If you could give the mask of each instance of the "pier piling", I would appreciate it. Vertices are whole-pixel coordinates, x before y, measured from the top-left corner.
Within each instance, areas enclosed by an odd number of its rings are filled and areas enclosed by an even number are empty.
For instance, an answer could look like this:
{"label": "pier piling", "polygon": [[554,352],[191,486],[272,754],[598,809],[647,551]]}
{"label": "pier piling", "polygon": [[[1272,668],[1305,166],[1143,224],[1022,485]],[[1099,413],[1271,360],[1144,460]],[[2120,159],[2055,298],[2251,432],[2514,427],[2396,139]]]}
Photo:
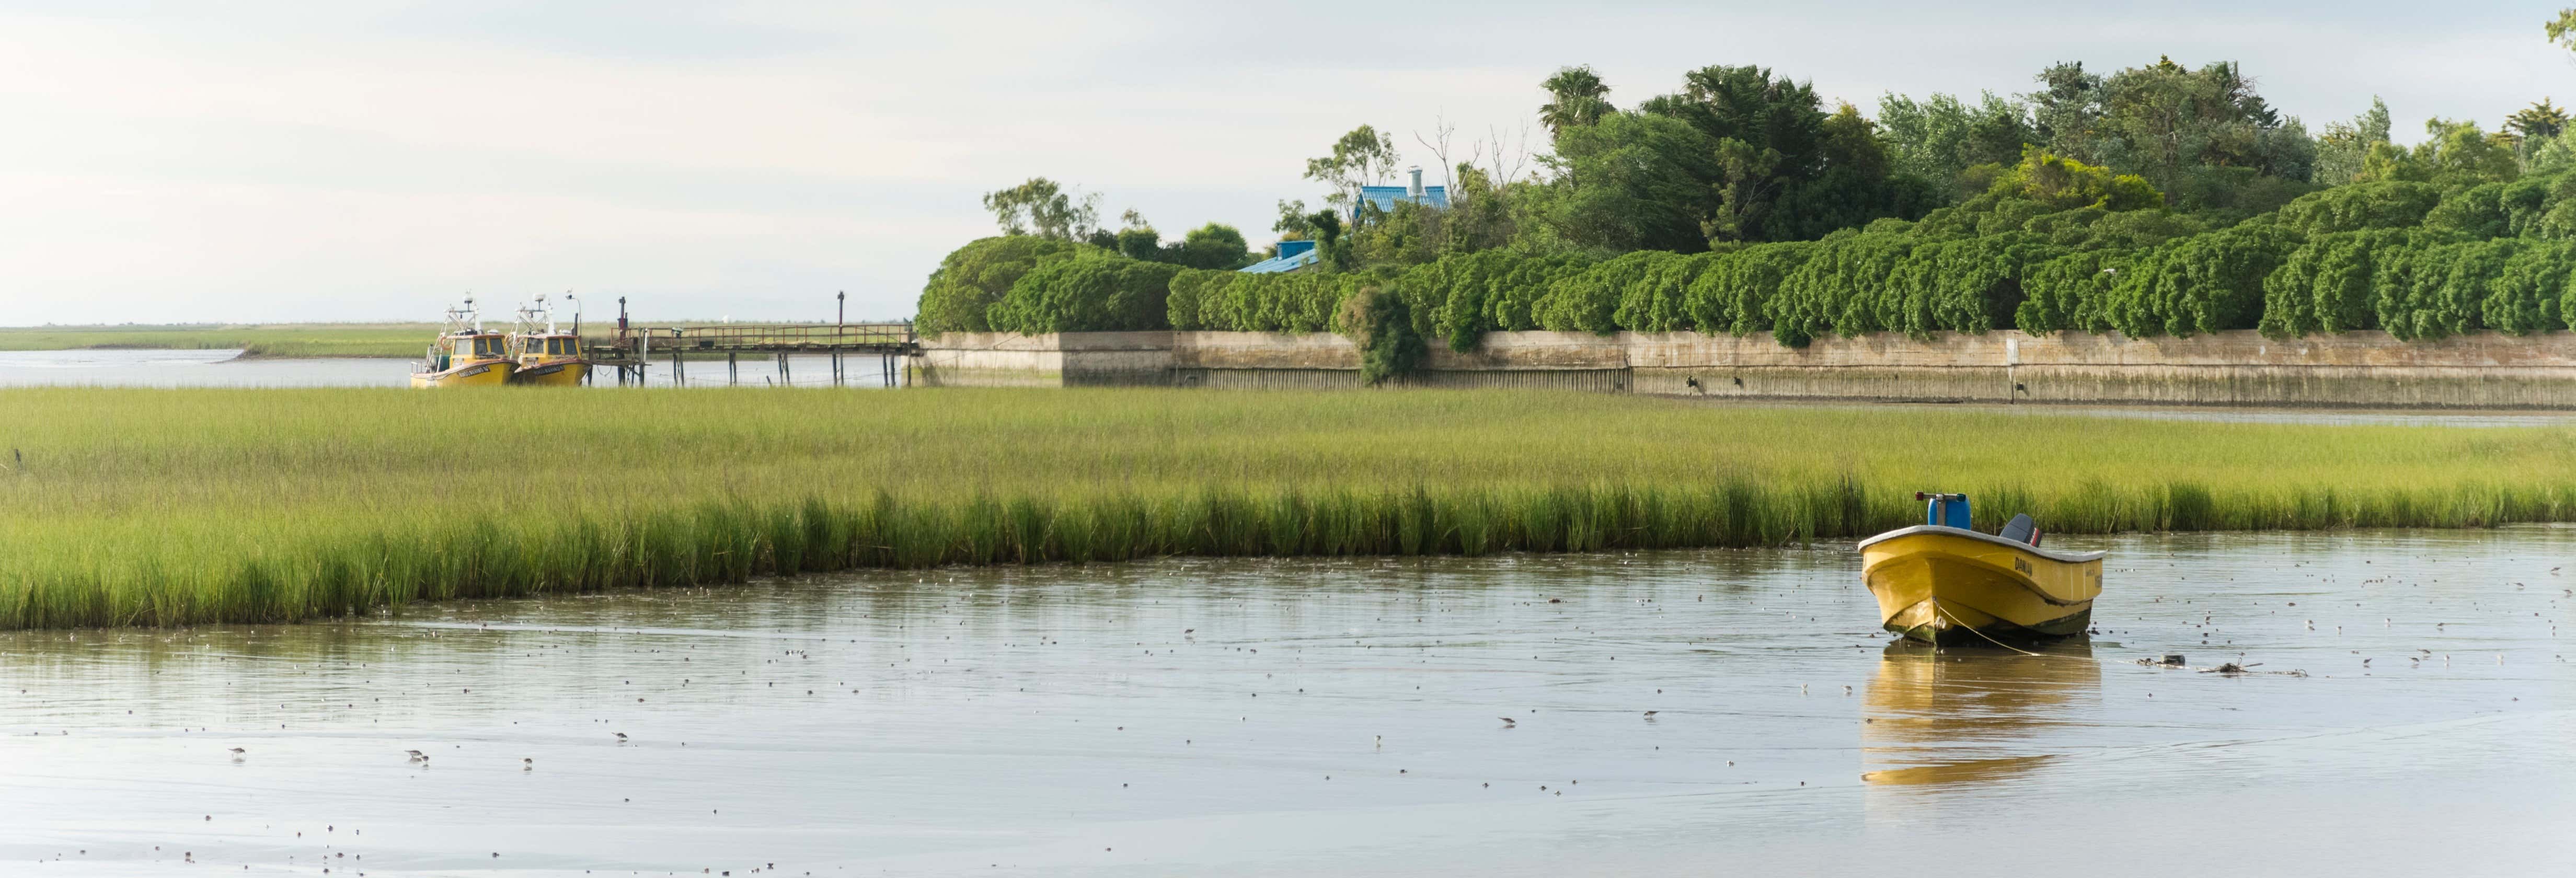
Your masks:
{"label": "pier piling", "polygon": [[832,386],[852,385],[850,354],[879,356],[882,387],[898,387],[908,375],[897,376],[898,359],[915,355],[921,346],[910,322],[867,324],[724,325],[680,327],[621,326],[614,337],[583,340],[583,348],[595,367],[615,368],[622,386],[631,368],[635,383],[643,386],[657,333],[668,347],[673,386],[686,386],[686,356],[695,355],[705,360],[718,353],[725,355],[727,386],[740,383],[740,357],[744,352],[773,355],[778,376],[766,382],[776,387],[793,384],[793,354],[801,353],[827,354]]}

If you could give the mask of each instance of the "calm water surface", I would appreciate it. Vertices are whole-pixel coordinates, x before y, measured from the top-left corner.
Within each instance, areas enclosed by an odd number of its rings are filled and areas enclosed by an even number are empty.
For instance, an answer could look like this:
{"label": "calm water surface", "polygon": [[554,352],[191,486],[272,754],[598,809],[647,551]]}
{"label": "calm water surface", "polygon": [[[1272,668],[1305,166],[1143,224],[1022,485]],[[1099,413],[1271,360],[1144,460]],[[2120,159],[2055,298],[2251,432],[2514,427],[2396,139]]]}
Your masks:
{"label": "calm water surface", "polygon": [[[406,386],[418,360],[393,358],[237,359],[239,350],[175,350],[89,349],[52,351],[0,351],[0,386],[245,387]],[[830,386],[830,357],[800,354],[791,358],[784,379],[772,358],[745,358],[731,377],[733,384],[749,386]],[[846,386],[877,387],[885,383],[876,358],[845,358]],[[725,386],[729,381],[724,361],[697,361],[687,364],[688,387]],[[666,363],[658,363],[647,371],[648,385],[668,386],[672,380]],[[603,372],[596,386],[615,387],[614,378]]]}
{"label": "calm water surface", "polygon": [[[237,360],[238,350],[108,350],[0,351],[0,386],[302,387],[307,386],[407,386],[416,360],[382,358],[272,359]],[[2504,427],[2576,425],[2576,412],[2498,411],[2353,411],[2322,409],[2265,409],[2216,407],[1929,404],[1944,410],[1968,409],[1995,415],[2072,416],[2247,423]],[[800,355],[791,357],[784,377],[773,359],[745,356],[730,373],[722,360],[702,360],[686,364],[687,387],[831,386],[829,356]],[[883,387],[886,383],[878,361],[870,357],[845,357],[846,387]],[[1697,402],[1712,406],[1883,408],[1888,404],[1714,400]],[[646,372],[649,386],[670,386],[672,378],[667,362],[659,360]],[[614,381],[604,373],[601,386],[614,387]]]}
{"label": "calm water surface", "polygon": [[236,359],[239,350],[114,350],[0,351],[0,386],[276,387],[331,386],[406,386],[413,361],[398,359]]}
{"label": "calm water surface", "polygon": [[[2032,863],[2105,875],[2545,874],[2576,853],[2576,681],[2557,631],[2569,606],[2576,529],[2064,539],[2115,551],[2095,637],[2038,653],[1909,650],[1881,636],[1848,548],[1404,561],[1173,561],[1131,565],[860,574],[721,589],[425,606],[362,621],[306,625],[0,634],[0,861],[3,874],[503,875],[670,874],[1564,875],[1669,872],[1986,875]],[[2135,664],[2168,652],[2199,669],[2238,660],[2257,672],[2235,676]]]}

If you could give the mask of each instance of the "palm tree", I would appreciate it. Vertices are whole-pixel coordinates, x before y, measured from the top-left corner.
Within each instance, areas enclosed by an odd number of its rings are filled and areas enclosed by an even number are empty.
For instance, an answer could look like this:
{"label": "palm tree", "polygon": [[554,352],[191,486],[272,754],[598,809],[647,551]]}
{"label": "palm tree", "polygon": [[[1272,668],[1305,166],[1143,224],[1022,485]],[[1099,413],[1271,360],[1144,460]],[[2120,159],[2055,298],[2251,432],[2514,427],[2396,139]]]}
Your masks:
{"label": "palm tree", "polygon": [[1554,133],[1561,133],[1566,127],[1591,125],[1613,109],[1604,97],[1610,89],[1589,66],[1576,66],[1562,69],[1541,84],[1553,99],[1540,107],[1541,121]]}

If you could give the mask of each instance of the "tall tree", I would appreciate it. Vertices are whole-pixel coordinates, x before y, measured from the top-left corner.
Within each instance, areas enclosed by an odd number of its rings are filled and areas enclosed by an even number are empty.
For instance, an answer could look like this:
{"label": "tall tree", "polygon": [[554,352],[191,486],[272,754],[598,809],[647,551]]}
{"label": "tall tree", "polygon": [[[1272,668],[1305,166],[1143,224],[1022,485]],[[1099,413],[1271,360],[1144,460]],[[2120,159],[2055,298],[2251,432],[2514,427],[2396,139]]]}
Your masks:
{"label": "tall tree", "polygon": [[2034,106],[2033,118],[2048,147],[2060,155],[2146,177],[2185,210],[2216,208],[2263,210],[2306,190],[2317,160],[2317,145],[2297,119],[2282,117],[2256,90],[2254,81],[2233,62],[2216,62],[2193,70],[2164,57],[2154,64],[2126,69],[2098,78],[2074,64],[2057,64],[2038,75],[2043,89],[2023,97]]}
{"label": "tall tree", "polygon": [[1927,197],[1922,183],[1910,177],[1899,183],[1889,174],[1894,160],[1872,124],[1847,107],[1829,116],[1812,86],[1756,65],[1716,65],[1685,73],[1682,91],[1647,100],[1638,112],[1680,120],[1705,137],[1715,152],[1714,203],[1700,225],[1707,242],[1798,240],[1886,216],[1918,216]]}
{"label": "tall tree", "polygon": [[2571,119],[2565,110],[2554,106],[2550,99],[2545,98],[2528,107],[2508,116],[2504,127],[2513,131],[2523,138],[2554,138],[2561,134]]}
{"label": "tall tree", "polygon": [[1577,246],[1618,251],[1645,249],[1692,251],[1704,248],[1706,237],[1701,225],[1716,210],[1712,181],[1719,178],[1718,145],[1688,124],[1667,116],[1617,111],[1592,124],[1568,128],[1558,136],[1556,154],[1541,159],[1555,174],[1536,208],[1556,235]]}
{"label": "tall tree", "polygon": [[1354,206],[1360,186],[1380,184],[1391,177],[1401,158],[1391,138],[1382,136],[1373,126],[1364,124],[1343,135],[1333,146],[1329,156],[1308,160],[1305,177],[1332,186],[1335,190],[1326,200],[1328,204],[1347,207]]}
{"label": "tall tree", "polygon": [[1781,165],[1792,173],[1807,173],[1819,168],[1818,150],[1825,114],[1811,85],[1773,76],[1771,70],[1753,65],[1716,65],[1685,73],[1683,91],[1649,100],[1640,110],[1684,120],[1715,141],[1736,140],[1756,149],[1778,152]]}
{"label": "tall tree", "polygon": [[1282,240],[1307,240],[1315,237],[1315,231],[1308,208],[1302,199],[1294,200],[1281,199],[1276,202],[1277,218],[1271,231],[1280,235]]}
{"label": "tall tree", "polygon": [[1169,260],[1188,267],[1204,269],[1227,269],[1239,267],[1248,260],[1248,247],[1243,235],[1235,228],[1219,223],[1211,222],[1188,233],[1182,241],[1170,248]]}
{"label": "tall tree", "polygon": [[[2092,158],[2104,101],[2102,77],[2085,71],[2081,62],[2060,62],[2049,67],[2035,77],[2041,88],[2022,97],[2030,105],[2036,145],[2045,146],[2060,154]],[[2018,157],[2000,160],[2004,162],[2016,161]]]}
{"label": "tall tree", "polygon": [[1879,116],[1892,171],[1922,178],[1944,196],[1954,198],[1975,193],[1959,191],[1960,175],[1969,168],[1984,165],[2006,166],[2020,160],[2024,146],[2043,143],[2047,139],[2032,123],[2026,106],[1986,92],[1973,107],[1950,95],[1936,93],[1919,102],[1891,92],[1881,98]]}
{"label": "tall tree", "polygon": [[2105,80],[2104,128],[2121,142],[2116,159],[2124,159],[2152,180],[2169,183],[2196,165],[2254,166],[2262,161],[2253,149],[2257,129],[2279,122],[2231,62],[2216,62],[2193,72],[2166,58],[2154,65],[2121,71]]}
{"label": "tall tree", "polygon": [[1518,187],[1497,184],[1488,171],[1462,162],[1455,170],[1455,188],[1450,193],[1452,207],[1444,229],[1443,249],[1450,253],[1467,253],[1502,246],[1509,242],[1516,230],[1515,211],[1512,195]]}
{"label": "tall tree", "polygon": [[1702,237],[1713,240],[1767,240],[1764,224],[1780,194],[1793,182],[1811,179],[1823,170],[1824,111],[1811,85],[1772,75],[1771,70],[1753,65],[1716,65],[1685,73],[1683,91],[1650,99],[1641,106],[1639,112],[1681,120],[1708,138],[1715,146],[1718,168],[1716,209],[1702,224]]}
{"label": "tall tree", "polygon": [[1042,237],[1064,240],[1086,240],[1097,231],[1099,197],[1096,193],[1078,196],[1051,180],[1043,177],[1033,177],[1018,186],[987,193],[981,199],[984,207],[993,213],[1000,228],[1008,235],[1035,234]]}
{"label": "tall tree", "polygon": [[2372,109],[2347,122],[2330,122],[2318,139],[2316,163],[2313,178],[2318,183],[2331,186],[2353,182],[2363,173],[2365,160],[2375,145],[2391,143],[2392,119],[2384,101],[2374,95]]}
{"label": "tall tree", "polygon": [[1881,217],[1915,218],[1947,201],[1940,189],[1911,174],[1891,174],[1890,146],[1880,135],[1878,127],[1846,102],[1824,121],[1819,147],[1823,170],[1813,177],[1785,182],[1762,231],[1769,240],[1802,240],[1822,237],[1839,229],[1859,227]]}
{"label": "tall tree", "polygon": [[2434,183],[2445,188],[2463,188],[2483,183],[2511,181],[2519,174],[2519,163],[2512,149],[2481,129],[2474,121],[2453,121],[2436,117],[2426,122],[2427,140],[2410,150],[2386,144],[2378,145],[2366,159],[2362,180],[2396,180]]}
{"label": "tall tree", "polygon": [[1610,89],[1589,66],[1574,66],[1561,69],[1540,85],[1550,95],[1550,101],[1539,108],[1540,119],[1554,134],[1561,134],[1566,128],[1593,124],[1614,109],[1605,97]]}

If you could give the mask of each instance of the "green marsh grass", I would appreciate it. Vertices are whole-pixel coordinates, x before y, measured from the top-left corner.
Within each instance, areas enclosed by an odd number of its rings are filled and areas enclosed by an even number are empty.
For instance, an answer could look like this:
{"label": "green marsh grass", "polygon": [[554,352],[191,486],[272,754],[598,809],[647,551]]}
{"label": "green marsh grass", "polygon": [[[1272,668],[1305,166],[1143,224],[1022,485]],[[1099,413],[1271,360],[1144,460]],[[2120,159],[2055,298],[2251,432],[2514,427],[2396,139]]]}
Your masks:
{"label": "green marsh grass", "polygon": [[1367,555],[1774,545],[1862,536],[1919,520],[1914,490],[1968,491],[1984,528],[2026,509],[2050,531],[2459,527],[2576,519],[2576,429],[2218,423],[1935,408],[1702,405],[1638,397],[1504,392],[1227,393],[1165,390],[521,390],[418,392],[399,389],[187,390],[37,388],[0,391],[0,455],[22,450],[24,468],[0,473],[0,628],[296,621],[428,600],[737,582],[755,576],[851,568],[1106,561],[1177,555]]}

